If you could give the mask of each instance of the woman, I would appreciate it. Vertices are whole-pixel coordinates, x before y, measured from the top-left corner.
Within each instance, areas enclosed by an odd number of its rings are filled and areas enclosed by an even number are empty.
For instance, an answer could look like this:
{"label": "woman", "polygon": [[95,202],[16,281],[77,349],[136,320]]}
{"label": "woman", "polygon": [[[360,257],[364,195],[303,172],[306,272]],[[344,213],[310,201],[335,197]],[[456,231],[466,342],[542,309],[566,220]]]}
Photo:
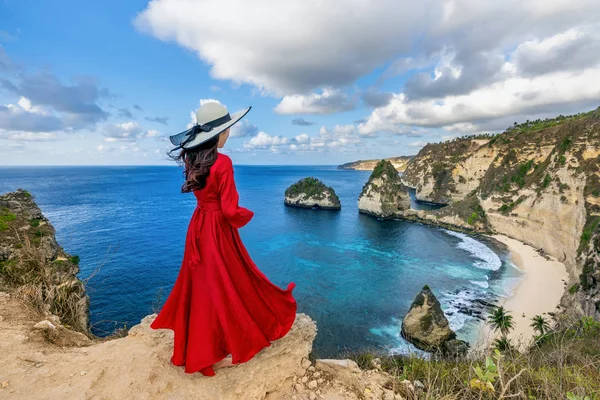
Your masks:
{"label": "woman", "polygon": [[231,158],[216,151],[224,146],[229,136],[229,129],[249,111],[251,107],[231,115],[221,103],[211,102],[201,106],[197,113],[197,124],[189,130],[170,137],[171,142],[182,150],[173,158],[185,165],[182,192],[193,192],[198,202],[188,227],[183,261],[175,284],[161,311],[151,325],[152,329],[172,329],[174,333],[174,348],[171,361],[174,366],[185,366],[185,373],[201,372],[204,376],[215,376],[215,369],[245,363],[261,350],[288,333],[296,317],[297,305],[292,293],[296,283],[290,282],[286,291],[271,283],[252,261],[239,236],[238,229],[247,224],[254,215],[252,211],[239,206]]}

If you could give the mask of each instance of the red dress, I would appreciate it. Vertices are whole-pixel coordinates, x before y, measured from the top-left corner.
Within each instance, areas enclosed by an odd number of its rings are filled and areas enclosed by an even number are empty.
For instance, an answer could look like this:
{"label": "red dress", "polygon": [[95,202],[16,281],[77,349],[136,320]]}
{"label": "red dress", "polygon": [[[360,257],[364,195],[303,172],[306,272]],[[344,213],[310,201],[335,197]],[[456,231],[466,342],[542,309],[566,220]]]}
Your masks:
{"label": "red dress", "polygon": [[171,360],[174,365],[185,366],[185,373],[201,372],[205,376],[215,376],[213,365],[231,354],[233,364],[246,363],[265,347],[271,346],[270,342],[281,338],[289,332],[296,316],[297,305],[292,293],[296,283],[290,281],[286,291],[275,285],[259,270],[250,257],[239,236],[238,229],[247,224],[254,215],[252,211],[237,205],[239,197],[235,186],[232,162],[228,156],[219,153],[216,161],[211,168],[205,188],[194,192],[198,202],[188,227],[183,261],[173,289],[157,317],[150,326],[154,329],[172,329],[174,333],[174,350]]}

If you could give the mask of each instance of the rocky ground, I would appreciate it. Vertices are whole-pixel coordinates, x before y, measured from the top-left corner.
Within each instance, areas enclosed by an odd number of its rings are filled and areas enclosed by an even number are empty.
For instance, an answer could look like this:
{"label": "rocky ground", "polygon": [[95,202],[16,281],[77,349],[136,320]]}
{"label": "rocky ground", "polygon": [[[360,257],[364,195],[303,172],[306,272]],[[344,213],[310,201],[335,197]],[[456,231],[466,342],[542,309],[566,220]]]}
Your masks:
{"label": "rocky ground", "polygon": [[173,337],[170,330],[154,331],[148,327],[155,316],[147,316],[139,325],[132,327],[126,337],[109,340],[90,340],[85,336],[62,327],[58,321],[47,321],[46,317],[5,292],[0,293],[0,399],[179,399],[186,398],[236,400],[266,399],[271,400],[296,399],[396,399],[410,398],[419,387],[408,381],[397,385],[389,374],[378,370],[362,371],[352,360],[317,360],[313,364],[308,358],[316,332],[316,325],[306,314],[299,314],[289,334],[266,348],[247,363],[217,370],[215,377],[206,377],[199,374],[185,374],[181,368],[170,365]]}

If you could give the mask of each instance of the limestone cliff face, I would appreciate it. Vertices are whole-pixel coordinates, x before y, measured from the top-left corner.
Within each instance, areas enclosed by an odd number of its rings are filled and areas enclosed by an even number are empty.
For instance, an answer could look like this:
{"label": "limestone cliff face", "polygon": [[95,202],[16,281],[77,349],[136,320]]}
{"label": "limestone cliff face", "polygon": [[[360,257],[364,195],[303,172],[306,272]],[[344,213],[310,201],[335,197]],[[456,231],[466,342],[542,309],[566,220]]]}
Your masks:
{"label": "limestone cliff face", "polygon": [[285,192],[284,203],[289,206],[304,208],[315,208],[333,210],[337,210],[341,209],[341,203],[335,191],[316,178],[309,177],[301,180],[290,186]]}
{"label": "limestone cliff face", "polygon": [[542,121],[533,121],[513,127],[500,135],[463,138],[451,142],[427,145],[409,165],[403,177],[404,183],[416,188],[418,199],[451,204],[433,213],[422,213],[425,219],[456,220],[457,224],[481,231],[494,231],[514,238],[540,249],[566,263],[572,276],[571,289],[565,296],[577,297],[578,301],[564,303],[579,304],[580,311],[600,318],[600,297],[594,297],[588,288],[599,286],[592,271],[583,279],[590,284],[581,284],[580,280],[586,265],[593,265],[587,270],[598,271],[598,263],[587,261],[596,258],[600,250],[592,245],[600,219],[600,109],[588,113]]}
{"label": "limestone cliff face", "polygon": [[490,139],[483,137],[479,139],[469,138],[461,138],[448,142],[426,145],[408,165],[402,177],[405,184],[416,189],[416,196],[418,200],[436,203],[446,204],[463,199],[466,195],[479,186],[479,181],[496,155],[495,150],[483,147]]}
{"label": "limestone cliff face", "polygon": [[399,215],[405,210],[410,208],[410,199],[407,191],[403,186],[397,171],[389,161],[385,160],[381,160],[377,165],[363,189],[358,199],[358,204],[359,212],[383,218],[387,218]]}
{"label": "limestone cliff face", "polygon": [[54,229],[34,201],[32,196],[26,191],[20,190],[0,196],[0,289],[14,291],[20,297],[28,301],[46,315],[81,332],[88,333],[89,298],[85,292],[84,283],[77,278],[79,258],[68,254],[57,243]]}
{"label": "limestone cliff face", "polygon": [[[367,170],[372,171],[380,161],[380,159],[375,159],[371,160],[360,160],[344,164],[338,166],[337,169],[348,170]],[[404,172],[410,160],[416,156],[400,156],[396,157],[387,158],[384,160],[390,161],[394,167],[398,172]]]}

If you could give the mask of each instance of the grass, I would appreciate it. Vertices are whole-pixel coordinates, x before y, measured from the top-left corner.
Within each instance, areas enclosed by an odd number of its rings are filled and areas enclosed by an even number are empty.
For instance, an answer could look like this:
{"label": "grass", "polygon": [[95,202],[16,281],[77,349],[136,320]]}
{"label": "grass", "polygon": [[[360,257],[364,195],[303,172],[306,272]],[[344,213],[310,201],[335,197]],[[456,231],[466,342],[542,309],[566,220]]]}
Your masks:
{"label": "grass", "polygon": [[27,236],[23,237],[17,257],[0,263],[0,279],[5,287],[15,293],[16,297],[23,299],[36,310],[42,313],[47,310],[60,318],[64,325],[86,334],[88,333],[87,326],[81,320],[81,315],[87,315],[88,305],[88,298],[85,292],[85,283],[75,277],[65,278],[62,273],[68,266],[69,261],[47,261],[45,255],[35,246],[37,235],[31,239]]}
{"label": "grass", "polygon": [[6,210],[5,208],[0,215],[0,231],[2,231],[7,230],[9,226],[9,222],[13,222],[16,218],[16,214],[11,213]]}
{"label": "grass", "polygon": [[600,216],[589,216],[584,227],[581,237],[579,249],[580,254],[588,245],[590,241],[593,236],[594,232],[600,223]]}
{"label": "grass", "polygon": [[[354,359],[362,369],[376,369],[376,358],[380,358],[382,370],[390,374],[391,378],[385,386],[407,399],[437,399],[456,400],[505,399],[509,398],[524,399],[564,399],[570,396],[588,397],[592,400],[600,399],[600,324],[590,319],[583,318],[565,329],[544,336],[544,340],[523,353],[512,350],[502,353],[496,352],[492,349],[472,353],[468,358],[460,360],[448,360],[433,356],[428,359],[416,355],[390,355],[376,350],[363,352],[347,352],[345,358]],[[424,385],[424,389],[411,392],[403,382],[405,380],[412,382],[419,381]]]}
{"label": "grass", "polygon": [[579,290],[580,284],[573,284],[568,290],[571,295],[572,293],[572,295],[578,292]]}

